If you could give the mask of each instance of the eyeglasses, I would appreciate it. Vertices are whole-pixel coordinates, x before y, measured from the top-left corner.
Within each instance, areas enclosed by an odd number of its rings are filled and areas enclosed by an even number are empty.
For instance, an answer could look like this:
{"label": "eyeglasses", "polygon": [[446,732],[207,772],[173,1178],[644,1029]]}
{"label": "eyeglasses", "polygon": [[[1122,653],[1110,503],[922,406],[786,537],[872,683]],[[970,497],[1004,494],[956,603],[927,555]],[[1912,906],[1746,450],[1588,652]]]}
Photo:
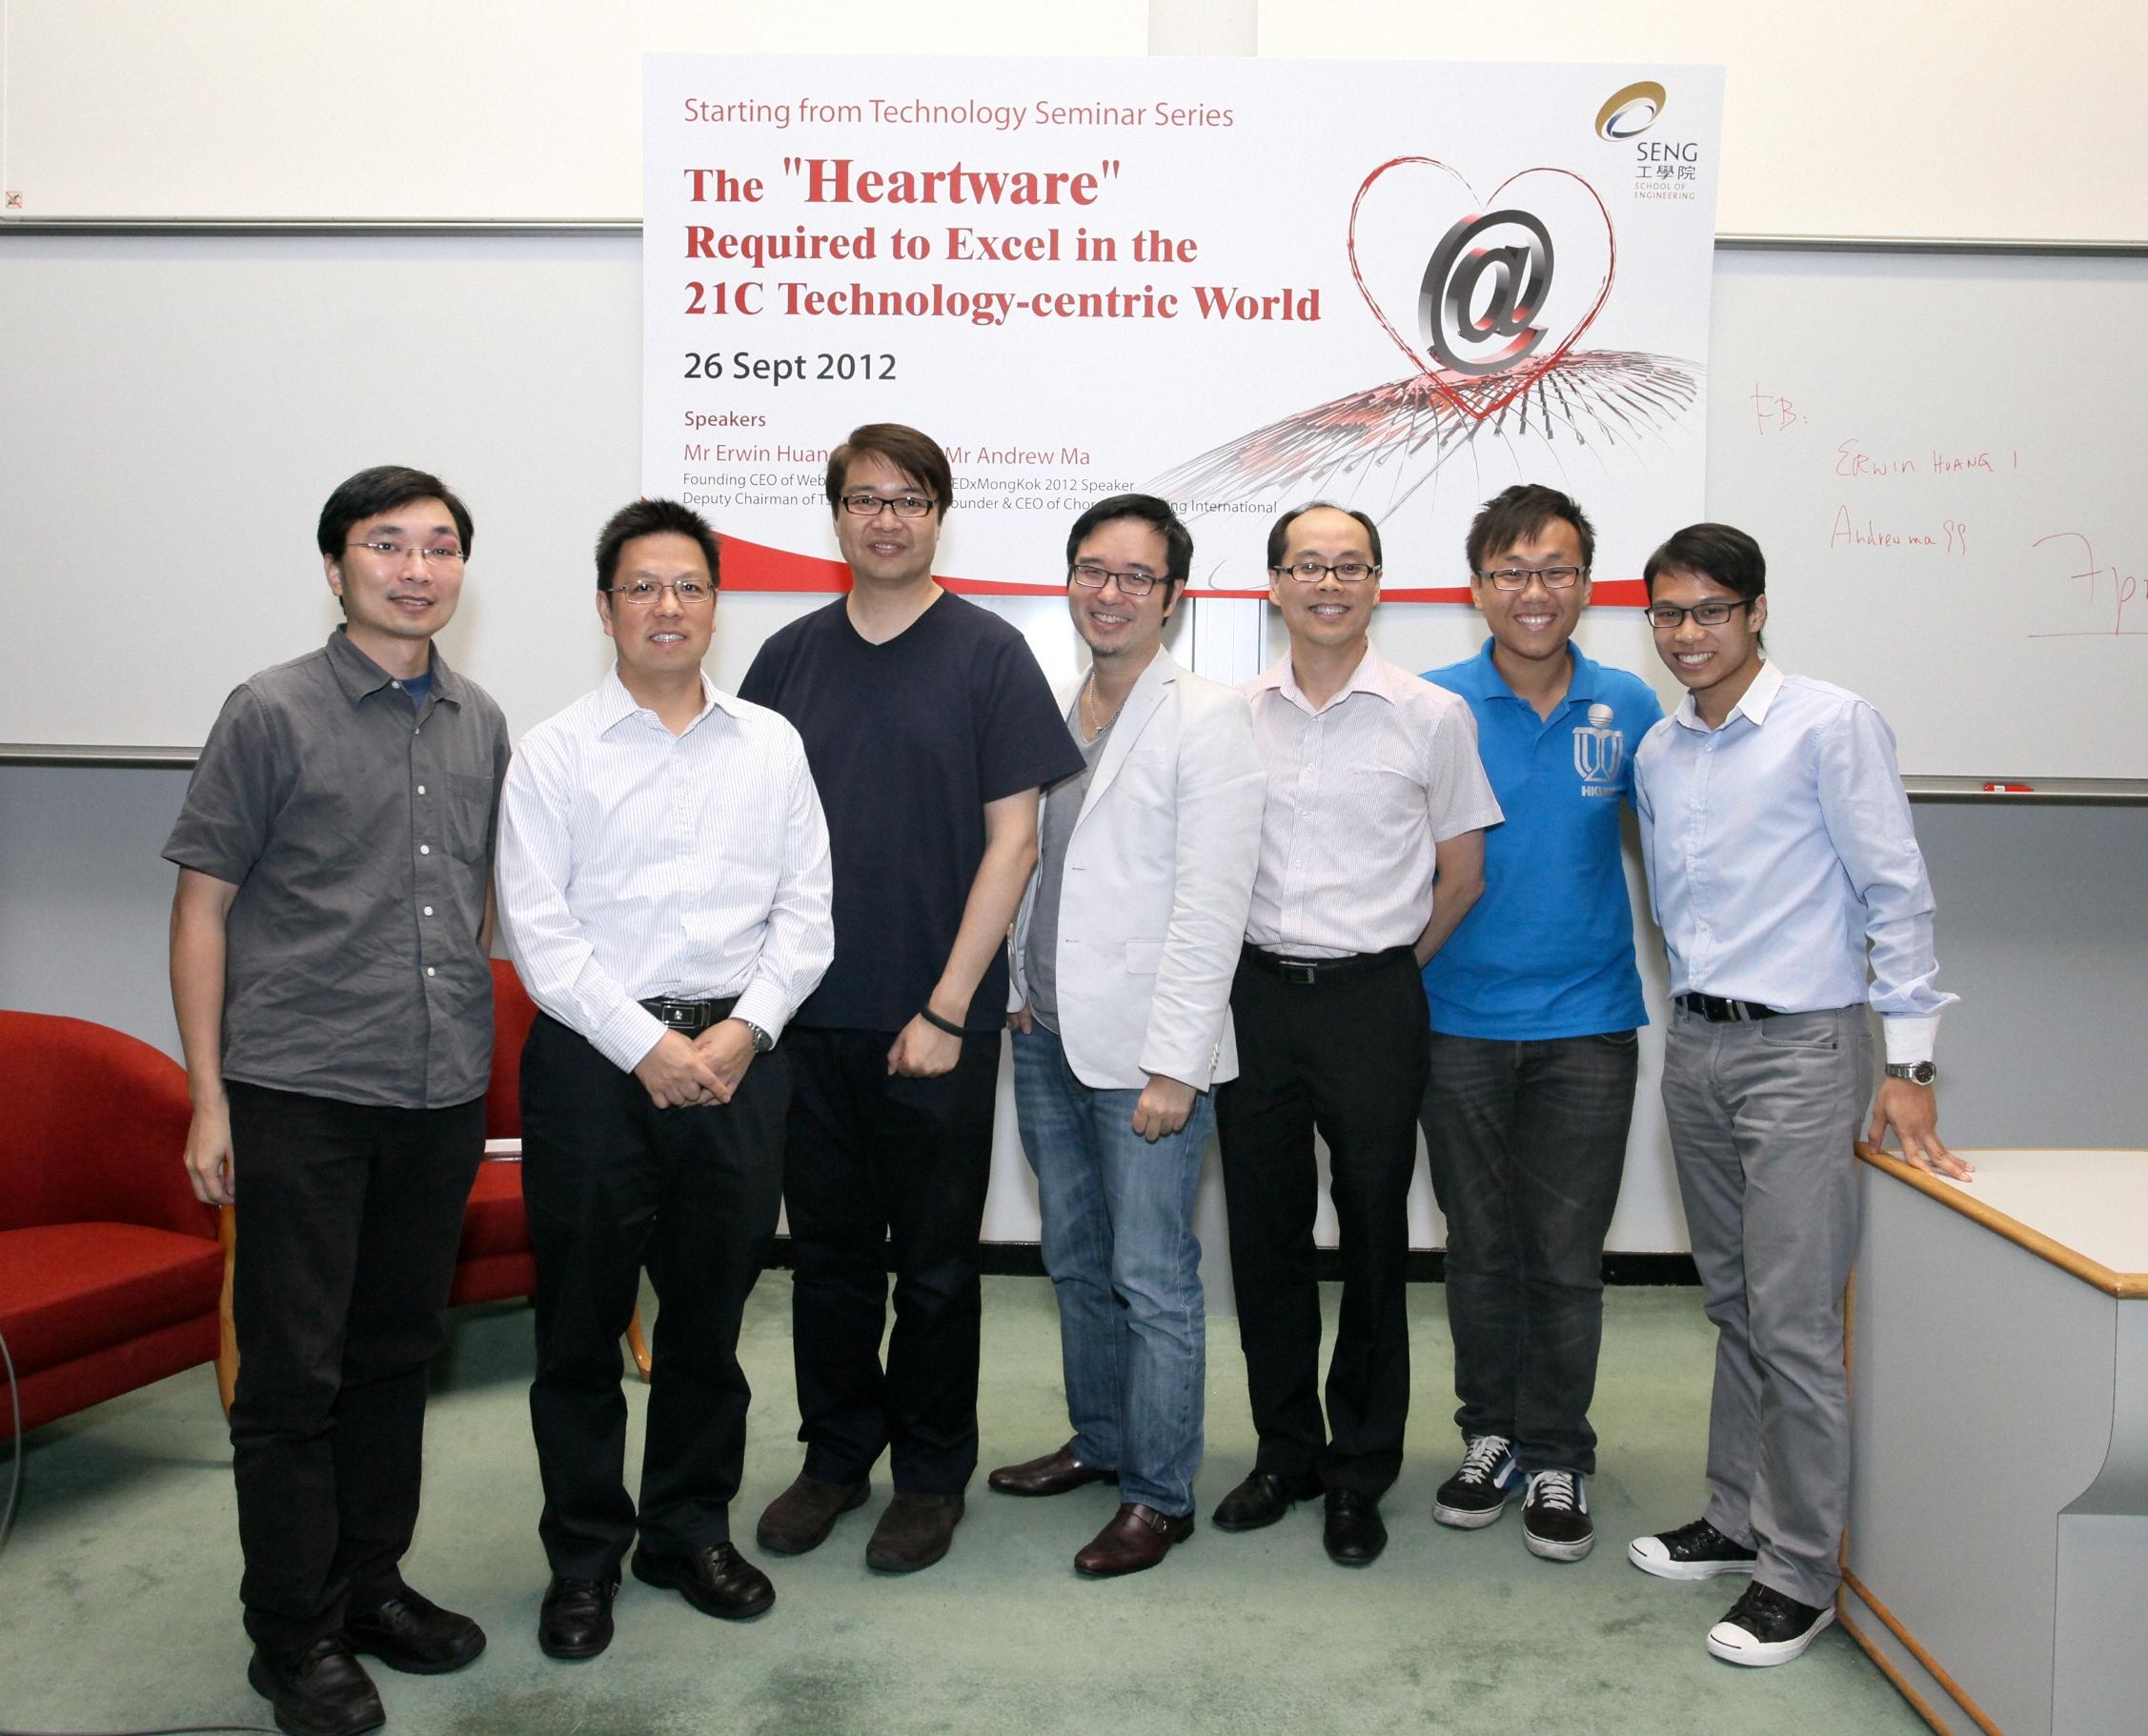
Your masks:
{"label": "eyeglasses", "polygon": [[1587,570],[1569,564],[1538,569],[1511,568],[1484,571],[1478,575],[1501,592],[1517,592],[1526,589],[1531,577],[1540,580],[1547,589],[1559,590],[1572,587]]}
{"label": "eyeglasses", "polygon": [[884,509],[892,511],[898,518],[914,519],[924,517],[932,512],[936,502],[929,496],[910,493],[890,496],[861,489],[840,496],[842,509],[855,515],[872,518]]}
{"label": "eyeglasses", "polygon": [[462,563],[465,553],[456,546],[443,545],[415,548],[412,545],[389,541],[354,541],[344,545],[346,549],[363,549],[388,562],[399,565],[414,552],[417,553],[427,566],[448,566]]}
{"label": "eyeglasses", "polygon": [[701,580],[689,578],[674,581],[638,580],[625,585],[604,588],[606,594],[636,607],[653,606],[663,592],[672,591],[681,607],[690,607],[708,600],[715,595],[715,586]]}
{"label": "eyeglasses", "polygon": [[1116,572],[1092,563],[1083,562],[1072,565],[1069,570],[1070,580],[1089,590],[1101,591],[1107,581],[1114,581],[1123,595],[1130,598],[1145,597],[1160,583],[1169,582],[1151,574]]}
{"label": "eyeglasses", "polygon": [[1316,584],[1326,575],[1331,574],[1342,584],[1356,584],[1378,575],[1380,568],[1352,558],[1331,564],[1308,558],[1290,565],[1275,567],[1270,571],[1288,575],[1302,584]]}
{"label": "eyeglasses", "polygon": [[1652,626],[1659,630],[1678,628],[1690,615],[1695,624],[1705,627],[1720,626],[1728,623],[1735,610],[1748,606],[1756,599],[1744,598],[1733,601],[1715,599],[1684,608],[1665,603],[1650,605],[1646,613]]}

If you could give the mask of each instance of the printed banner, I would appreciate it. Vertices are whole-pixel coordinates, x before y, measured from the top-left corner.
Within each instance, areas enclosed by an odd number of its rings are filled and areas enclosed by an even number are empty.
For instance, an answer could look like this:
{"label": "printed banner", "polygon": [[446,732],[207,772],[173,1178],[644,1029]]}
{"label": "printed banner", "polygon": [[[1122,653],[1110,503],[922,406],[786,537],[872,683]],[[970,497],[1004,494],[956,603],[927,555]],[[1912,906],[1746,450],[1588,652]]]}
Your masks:
{"label": "printed banner", "polygon": [[1481,501],[1515,480],[1567,487],[1596,520],[1598,602],[1636,601],[1639,562],[1669,529],[1702,516],[1708,320],[1721,99],[1720,69],[1242,60],[649,56],[645,62],[643,490],[695,504],[727,538],[726,588],[832,591],[841,584],[822,486],[827,454],[855,424],[890,419],[924,429],[949,451],[955,487],[939,555],[950,588],[989,595],[1059,595],[1066,527],[1085,503],[1132,488],[1171,498],[1196,536],[1195,595],[1265,595],[1265,533],[1277,509],[1322,497],[1371,514],[1384,533],[1388,600],[1463,600],[1461,533]]}

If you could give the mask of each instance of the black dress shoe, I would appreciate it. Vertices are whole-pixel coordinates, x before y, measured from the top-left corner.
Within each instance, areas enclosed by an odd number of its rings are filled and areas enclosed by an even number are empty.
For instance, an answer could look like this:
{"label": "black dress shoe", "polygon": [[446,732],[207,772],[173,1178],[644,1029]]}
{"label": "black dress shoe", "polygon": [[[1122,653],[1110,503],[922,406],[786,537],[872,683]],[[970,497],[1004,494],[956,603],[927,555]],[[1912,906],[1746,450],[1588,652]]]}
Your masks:
{"label": "black dress shoe", "polygon": [[251,1686],[271,1703],[277,1726],[292,1736],[355,1736],[380,1727],[385,1722],[384,1710],[372,1682],[340,1634],[328,1635],[296,1652],[274,1654],[257,1645],[247,1671]]}
{"label": "black dress shoe", "polygon": [[948,1551],[953,1532],[964,1514],[964,1496],[897,1491],[880,1521],[866,1547],[867,1565],[882,1573],[905,1573],[924,1568],[940,1561]]}
{"label": "black dress shoe", "polygon": [[1289,1478],[1255,1469],[1221,1500],[1211,1518],[1218,1529],[1235,1532],[1264,1527],[1280,1521],[1295,1502],[1308,1500],[1320,1493],[1321,1486],[1316,1475]]}
{"label": "black dress shoe", "polygon": [[674,1554],[655,1553],[645,1545],[638,1548],[630,1563],[635,1577],[654,1586],[679,1590],[687,1602],[704,1614],[727,1620],[748,1620],[765,1613],[775,1603],[775,1589],[764,1572],[743,1558],[728,1541]]}
{"label": "black dress shoe", "polygon": [[554,1576],[541,1605],[538,1636],[540,1648],[547,1656],[563,1661],[582,1661],[601,1654],[614,1638],[613,1602],[619,1585],[616,1578],[604,1580]]}
{"label": "black dress shoe", "polygon": [[353,1652],[373,1656],[390,1667],[406,1673],[437,1674],[457,1670],[475,1660],[485,1649],[486,1636],[476,1623],[465,1616],[446,1610],[407,1588],[370,1609],[347,1614],[343,1633]]}
{"label": "black dress shoe", "polygon": [[1385,1548],[1388,1536],[1379,1514],[1377,1499],[1348,1489],[1329,1489],[1327,1494],[1324,1544],[1330,1560],[1340,1565],[1359,1567],[1370,1564]]}
{"label": "black dress shoe", "polygon": [[791,1555],[806,1553],[826,1540],[838,1518],[864,1504],[869,1494],[869,1482],[862,1476],[853,1483],[829,1482],[801,1473],[762,1513],[756,1531],[759,1546],[773,1553]]}
{"label": "black dress shoe", "polygon": [[1117,1470],[1095,1466],[1078,1460],[1070,1443],[1048,1455],[989,1472],[988,1485],[999,1492],[1022,1496],[1041,1497],[1060,1494],[1091,1484],[1117,1480]]}

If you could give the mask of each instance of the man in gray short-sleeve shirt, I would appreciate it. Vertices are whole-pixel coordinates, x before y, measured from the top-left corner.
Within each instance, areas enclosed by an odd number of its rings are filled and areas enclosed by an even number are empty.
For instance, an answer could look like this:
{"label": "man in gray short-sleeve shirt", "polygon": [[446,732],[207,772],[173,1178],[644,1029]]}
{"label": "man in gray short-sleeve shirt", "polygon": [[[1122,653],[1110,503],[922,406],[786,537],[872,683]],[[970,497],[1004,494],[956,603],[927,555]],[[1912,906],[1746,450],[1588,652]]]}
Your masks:
{"label": "man in gray short-sleeve shirt", "polygon": [[376,1728],[383,1710],[355,1651],[420,1674],[459,1668],[484,1647],[479,1627],[412,1592],[398,1572],[416,1520],[427,1363],[438,1343],[465,1203],[480,1156],[492,1040],[489,888],[498,792],[510,752],[502,715],[485,692],[452,671],[430,641],[455,614],[472,535],[467,510],[435,477],[397,466],[354,475],[324,507],[316,533],[329,584],[347,618],[321,650],[257,675],[233,691],[213,727],[164,854],[180,868],[171,933],[173,995],[194,1108],[185,1154],[197,1196],[238,1212],[233,1307],[241,1363],[231,1418],[253,1686],[273,1702],[281,1727],[333,1735]]}

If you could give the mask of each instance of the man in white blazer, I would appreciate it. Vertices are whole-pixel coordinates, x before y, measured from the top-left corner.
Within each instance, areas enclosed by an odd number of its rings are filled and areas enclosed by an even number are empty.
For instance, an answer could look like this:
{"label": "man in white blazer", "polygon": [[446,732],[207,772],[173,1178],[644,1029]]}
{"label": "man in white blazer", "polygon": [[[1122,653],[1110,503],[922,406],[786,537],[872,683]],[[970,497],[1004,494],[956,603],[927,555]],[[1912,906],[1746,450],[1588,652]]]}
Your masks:
{"label": "man in white blazer", "polygon": [[1123,1502],[1113,1519],[1074,1559],[1078,1573],[1100,1578],[1150,1568],[1193,1526],[1193,1483],[1204,1450],[1205,1309],[1192,1212],[1213,1119],[1212,1088],[1238,1070],[1228,1002],[1258,861],[1265,782],[1246,697],[1178,666],[1160,642],[1191,567],[1192,537],[1164,500],[1133,494],[1099,501],[1077,520],[1067,542],[1069,608],[1093,661],[1067,697],[1066,717],[1085,770],[1047,789],[1040,829],[1040,861],[1013,925],[1011,999],[1016,1093],[1022,1138],[1039,1183],[1044,1263],[1057,1288],[1072,1438],[1056,1452],[990,1473],[992,1488],[1035,1497],[1116,1480]]}

